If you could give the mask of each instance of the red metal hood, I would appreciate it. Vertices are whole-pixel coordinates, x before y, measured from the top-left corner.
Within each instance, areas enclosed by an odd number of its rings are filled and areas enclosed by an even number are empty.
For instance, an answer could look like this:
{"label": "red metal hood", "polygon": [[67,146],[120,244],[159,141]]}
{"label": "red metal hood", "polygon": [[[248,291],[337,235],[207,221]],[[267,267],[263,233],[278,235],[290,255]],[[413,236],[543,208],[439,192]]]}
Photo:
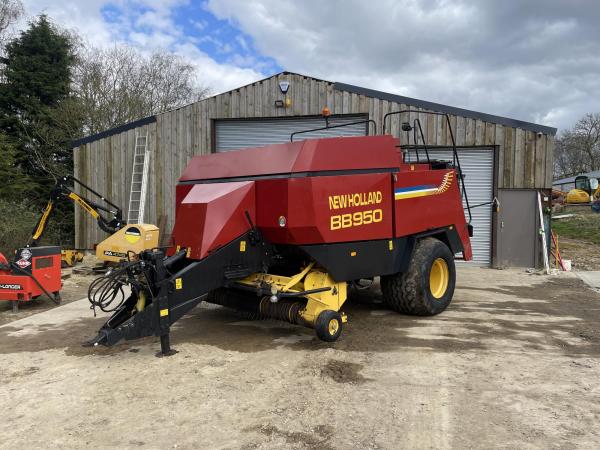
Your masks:
{"label": "red metal hood", "polygon": [[321,139],[311,139],[294,143],[278,144],[262,147],[194,157],[184,171],[179,181],[188,181],[265,175],[305,172],[366,169],[396,168],[400,162],[395,139],[391,136],[346,137]]}

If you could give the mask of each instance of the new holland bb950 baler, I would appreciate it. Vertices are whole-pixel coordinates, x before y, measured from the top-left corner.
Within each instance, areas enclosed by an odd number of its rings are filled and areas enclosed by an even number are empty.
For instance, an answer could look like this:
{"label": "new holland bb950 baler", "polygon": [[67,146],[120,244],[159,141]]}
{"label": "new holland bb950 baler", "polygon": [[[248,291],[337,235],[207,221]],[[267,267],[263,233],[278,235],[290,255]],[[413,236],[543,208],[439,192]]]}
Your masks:
{"label": "new holland bb950 baler", "polygon": [[[142,252],[140,259],[97,280],[89,289],[93,305],[115,312],[89,344],[112,345],[122,339],[133,339],[151,335],[161,336],[162,353],[169,353],[169,331],[172,324],[203,300],[234,308],[256,317],[270,317],[314,328],[319,339],[332,342],[339,337],[347,318],[342,309],[351,284],[380,275],[384,301],[398,312],[419,315],[432,315],[442,312],[452,300],[455,283],[454,255],[460,252],[465,260],[471,259],[470,226],[466,222],[461,200],[459,172],[452,164],[438,161],[405,164],[396,139],[389,135],[377,136],[315,139],[231,152],[194,157],[183,173],[176,188],[176,219],[173,231],[173,247],[165,253],[160,250]],[[131,284],[131,295],[116,301],[117,286]]]}

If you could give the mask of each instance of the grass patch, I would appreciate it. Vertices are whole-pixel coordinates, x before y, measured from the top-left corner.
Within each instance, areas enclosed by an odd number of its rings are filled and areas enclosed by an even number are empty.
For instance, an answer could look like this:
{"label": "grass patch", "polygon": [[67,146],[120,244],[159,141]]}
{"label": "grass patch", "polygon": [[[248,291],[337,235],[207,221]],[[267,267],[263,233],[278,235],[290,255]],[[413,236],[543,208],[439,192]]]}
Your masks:
{"label": "grass patch", "polygon": [[556,220],[552,220],[552,230],[561,237],[580,240],[595,244],[600,245],[600,214],[587,214],[585,215],[575,215],[574,217]]}

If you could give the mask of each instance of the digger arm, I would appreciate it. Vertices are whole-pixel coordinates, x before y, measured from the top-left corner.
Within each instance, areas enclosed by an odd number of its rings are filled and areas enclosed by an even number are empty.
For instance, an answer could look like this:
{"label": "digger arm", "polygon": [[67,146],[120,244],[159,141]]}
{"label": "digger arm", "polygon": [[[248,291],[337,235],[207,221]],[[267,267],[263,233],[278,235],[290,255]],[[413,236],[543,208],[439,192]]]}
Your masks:
{"label": "digger arm", "polygon": [[[59,180],[56,184],[51,193],[50,198],[44,209],[33,230],[31,238],[31,245],[36,245],[44,233],[46,229],[48,221],[55,207],[56,203],[61,197],[65,197],[83,209],[95,219],[102,230],[111,234],[122,228],[125,224],[122,218],[122,213],[120,209],[100,195],[73,177],[67,176]],[[99,197],[108,204],[114,207],[115,211],[109,209],[95,203],[79,195],[66,185],[66,181],[72,181],[79,184],[83,187]],[[100,211],[108,212],[113,214],[113,218],[109,221],[102,215]]]}

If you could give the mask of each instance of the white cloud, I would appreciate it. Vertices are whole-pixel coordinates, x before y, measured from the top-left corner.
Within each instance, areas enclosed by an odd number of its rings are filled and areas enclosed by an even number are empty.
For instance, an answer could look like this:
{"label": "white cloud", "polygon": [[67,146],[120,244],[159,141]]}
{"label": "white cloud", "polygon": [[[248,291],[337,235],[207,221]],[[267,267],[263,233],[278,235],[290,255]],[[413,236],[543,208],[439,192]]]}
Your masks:
{"label": "white cloud", "polygon": [[289,0],[208,0],[207,8],[219,18],[228,20],[252,37],[257,48],[264,54],[272,57],[287,70],[418,98],[561,127],[571,126],[583,111],[600,111],[600,99],[595,93],[600,91],[600,26],[600,3],[593,0],[570,2],[555,0],[502,1],[494,0],[380,0],[376,2],[307,0],[300,2]]}
{"label": "white cloud", "polygon": [[[173,19],[174,8],[187,4],[188,0],[94,0],[76,1],[24,0],[27,16],[32,17],[45,13],[56,23],[65,28],[76,31],[86,42],[95,47],[105,48],[113,46],[117,43],[127,43],[135,46],[144,52],[160,49],[166,49],[180,55],[197,68],[198,84],[209,87],[213,93],[223,92],[265,77],[259,70],[238,67],[230,63],[219,63],[196,47],[197,38],[185,36],[181,28]],[[105,20],[102,13],[104,7],[109,4],[120,8],[120,13],[113,16],[109,22]],[[219,51],[227,53],[232,51],[231,45],[220,42]],[[25,19],[19,26],[23,29],[26,25]],[[200,21],[196,26],[203,26]]]}
{"label": "white cloud", "polygon": [[[238,55],[216,30],[205,38],[187,36],[172,15],[177,6],[197,7],[195,0],[24,0],[28,13],[34,15],[44,12],[65,27],[75,29],[94,46],[106,47],[118,42],[129,42],[146,51],[164,47],[190,60],[198,69],[200,83],[211,85],[215,93],[243,85],[268,75],[269,64],[247,52],[251,45],[286,69],[325,79],[349,83],[418,98],[561,127],[570,126],[583,112],[600,111],[600,99],[595,93],[600,91],[600,5],[596,0],[579,0],[575,3],[556,0],[501,1],[493,0],[379,0],[375,3],[356,0],[303,0],[210,0],[198,6],[231,23],[242,32],[233,38],[244,52]],[[209,38],[225,60],[216,61],[195,45]],[[123,11],[107,22],[102,15],[102,7],[109,3]],[[201,20],[191,24],[198,30],[205,30],[208,24]]]}
{"label": "white cloud", "polygon": [[[70,30],[74,30],[85,38],[91,45],[96,46],[105,47],[114,44],[114,38],[112,30],[104,21],[101,14],[101,8],[106,2],[103,0],[87,0],[79,2],[59,2],[51,0],[24,0],[24,4],[27,16],[30,18],[43,13],[47,14],[54,22]],[[24,28],[27,20],[23,20],[19,27]]]}

